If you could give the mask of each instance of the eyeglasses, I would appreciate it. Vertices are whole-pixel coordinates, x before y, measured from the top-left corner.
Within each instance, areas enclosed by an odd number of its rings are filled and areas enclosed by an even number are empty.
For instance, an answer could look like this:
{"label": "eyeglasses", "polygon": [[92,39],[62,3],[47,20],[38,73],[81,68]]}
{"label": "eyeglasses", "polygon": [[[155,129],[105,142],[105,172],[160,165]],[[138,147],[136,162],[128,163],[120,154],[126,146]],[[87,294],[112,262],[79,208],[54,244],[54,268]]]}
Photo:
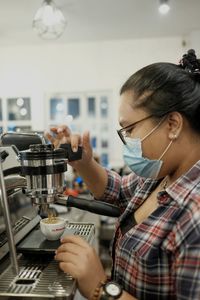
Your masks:
{"label": "eyeglasses", "polygon": [[118,134],[121,140],[124,144],[126,144],[126,140],[125,140],[131,132],[134,126],[139,123],[152,117],[154,116],[152,115],[150,115],[140,120],[129,125],[118,130],[117,131]]}

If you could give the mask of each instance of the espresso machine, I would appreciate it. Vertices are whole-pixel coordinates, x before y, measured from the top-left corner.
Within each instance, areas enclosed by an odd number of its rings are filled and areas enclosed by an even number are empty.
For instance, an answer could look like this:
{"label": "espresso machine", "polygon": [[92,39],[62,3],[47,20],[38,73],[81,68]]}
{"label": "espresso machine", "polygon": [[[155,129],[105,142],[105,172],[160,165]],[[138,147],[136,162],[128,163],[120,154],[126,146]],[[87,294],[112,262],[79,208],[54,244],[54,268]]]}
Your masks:
{"label": "espresso machine", "polygon": [[[67,170],[67,163],[81,158],[82,152],[81,146],[75,154],[71,149],[71,146],[67,144],[61,145],[59,149],[54,149],[53,145],[48,145],[43,137],[37,134],[6,134],[1,137],[0,154],[1,161],[0,166],[0,184],[1,190],[0,213],[0,299],[73,299],[77,289],[75,280],[68,274],[63,273],[59,268],[57,262],[53,259],[55,250],[57,249],[60,243],[59,241],[47,241],[40,231],[39,224],[42,215],[47,214],[52,204],[64,205],[68,207],[74,207],[102,215],[114,217],[118,217],[120,213],[119,209],[112,205],[97,201],[67,196],[63,195],[65,173]],[[92,245],[94,237],[95,231],[94,223],[68,222],[66,226],[65,234],[72,234],[79,235]]]}

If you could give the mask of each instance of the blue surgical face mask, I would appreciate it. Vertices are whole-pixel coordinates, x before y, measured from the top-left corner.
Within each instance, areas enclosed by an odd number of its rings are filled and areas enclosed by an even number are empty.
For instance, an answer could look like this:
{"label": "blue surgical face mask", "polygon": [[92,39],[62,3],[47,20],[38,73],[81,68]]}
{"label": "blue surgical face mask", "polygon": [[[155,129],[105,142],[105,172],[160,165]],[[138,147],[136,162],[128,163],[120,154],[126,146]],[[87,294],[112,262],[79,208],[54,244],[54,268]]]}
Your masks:
{"label": "blue surgical face mask", "polygon": [[161,159],[167,151],[171,145],[172,141],[171,140],[169,144],[163,153],[158,160],[151,160],[142,156],[142,148],[141,144],[143,140],[153,132],[160,124],[160,122],[156,127],[141,140],[140,138],[126,138],[126,143],[124,146],[123,153],[123,157],[125,162],[130,169],[137,175],[142,177],[156,179],[159,173],[162,166],[163,162]]}

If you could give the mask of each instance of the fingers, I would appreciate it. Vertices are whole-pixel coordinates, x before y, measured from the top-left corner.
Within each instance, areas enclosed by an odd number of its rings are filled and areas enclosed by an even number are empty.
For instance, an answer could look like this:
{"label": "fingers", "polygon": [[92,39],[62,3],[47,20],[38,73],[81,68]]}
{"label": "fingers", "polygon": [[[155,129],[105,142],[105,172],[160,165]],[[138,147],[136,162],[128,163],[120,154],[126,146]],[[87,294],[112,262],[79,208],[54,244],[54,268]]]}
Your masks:
{"label": "fingers", "polygon": [[78,261],[76,260],[78,259],[77,255],[76,255],[72,253],[64,252],[60,252],[58,253],[57,253],[55,257],[54,257],[57,261],[69,263],[69,262],[73,264],[73,265],[77,265]]}
{"label": "fingers", "polygon": [[53,144],[54,140],[53,136],[48,132],[45,132],[44,134],[47,139]]}
{"label": "fingers", "polygon": [[80,135],[78,134],[71,134],[71,133],[70,129],[66,126],[64,125],[62,125],[58,127],[53,127],[50,129],[51,133],[47,132],[45,134],[46,138],[55,146],[59,146],[62,142],[64,143],[69,142],[67,143],[71,143],[72,150],[75,152],[78,150],[78,145],[81,145],[82,143],[82,139]]}
{"label": "fingers", "polygon": [[59,266],[61,270],[70,275],[77,280],[79,290],[87,299],[91,299],[91,294],[97,285],[100,280],[106,278],[105,273],[102,264],[95,251],[88,243],[79,236],[67,236],[62,239],[62,243],[56,252],[55,260],[59,262]]}
{"label": "fingers", "polygon": [[66,126],[62,125],[64,126],[60,126],[57,128],[57,132],[58,134],[62,134],[66,137],[68,137],[72,134],[71,133],[70,129]]}
{"label": "fingers", "polygon": [[73,152],[76,152],[78,149],[78,145],[81,145],[82,141],[81,136],[78,134],[74,134],[72,135],[71,136],[71,145]]}
{"label": "fingers", "polygon": [[58,148],[60,144],[60,139],[56,138],[53,137],[50,133],[46,132],[44,133],[46,134],[44,134],[47,139],[52,143],[50,144],[53,144],[55,148]]}
{"label": "fingers", "polygon": [[61,133],[66,136],[69,136],[71,133],[70,129],[66,126],[65,125],[61,125],[57,127],[52,127],[51,126],[50,131],[56,134]]}
{"label": "fingers", "polygon": [[86,248],[90,245],[82,238],[83,237],[73,235],[66,235],[68,236],[64,236],[61,240],[62,245],[63,244],[66,243],[70,243]]}
{"label": "fingers", "polygon": [[62,140],[63,138],[67,138],[69,139],[71,134],[70,129],[68,127],[64,126],[61,126],[57,128],[54,127],[49,130],[53,133],[53,137],[56,139]]}
{"label": "fingers", "polygon": [[66,261],[64,262],[71,261],[71,258],[73,263],[77,263],[77,260],[84,260],[84,257],[87,257],[93,255],[93,250],[89,244],[81,238],[76,236],[67,236],[61,240],[62,244],[59,247],[55,252],[55,259],[61,261]]}
{"label": "fingers", "polygon": [[83,142],[82,140],[83,147],[87,149],[89,147],[91,147],[90,142],[90,136],[89,131],[87,131],[83,133]]}
{"label": "fingers", "polygon": [[63,244],[57,249],[56,254],[54,258],[56,261],[60,262],[60,266],[63,271],[68,273],[74,277],[77,278],[84,272],[85,268],[88,264],[88,257],[87,252],[85,253],[83,248],[74,244],[66,243],[64,244]]}
{"label": "fingers", "polygon": [[[80,134],[71,134],[71,133],[70,129],[66,126],[63,125],[58,127],[53,127],[51,128],[51,132],[46,132],[45,135],[48,140],[53,144],[55,148],[59,148],[61,144],[70,143],[72,148],[72,152],[77,152],[78,148],[78,146],[82,146],[83,148],[83,154],[81,163],[87,161],[92,158],[92,148],[90,144],[90,137],[89,132],[85,132],[82,137]],[[70,162],[70,165],[76,168],[80,162],[81,161],[77,161],[73,162]]]}
{"label": "fingers", "polygon": [[60,262],[59,265],[60,269],[65,273],[69,273],[73,278],[77,278],[77,269],[72,263],[68,262],[69,263],[64,262]]}
{"label": "fingers", "polygon": [[61,145],[59,144],[70,142],[70,137],[71,133],[69,128],[63,125],[62,126],[56,127],[52,127],[50,130],[50,132],[45,132],[45,137],[53,144],[55,148],[57,148]]}
{"label": "fingers", "polygon": [[55,251],[56,255],[61,252],[66,252],[74,254],[79,255],[83,249],[83,247],[78,245],[76,245],[73,243],[67,242],[69,243],[65,243],[60,246],[59,247],[56,251],[56,253]]}

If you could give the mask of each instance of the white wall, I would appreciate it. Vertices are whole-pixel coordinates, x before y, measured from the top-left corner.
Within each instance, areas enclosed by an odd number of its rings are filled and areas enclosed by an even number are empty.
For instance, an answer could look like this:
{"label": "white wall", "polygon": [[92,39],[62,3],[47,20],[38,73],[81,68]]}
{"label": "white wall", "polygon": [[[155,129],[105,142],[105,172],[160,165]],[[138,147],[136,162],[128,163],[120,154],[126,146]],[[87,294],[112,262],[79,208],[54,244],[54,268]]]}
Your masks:
{"label": "white wall", "polygon": [[[9,48],[0,48],[0,83],[1,88],[0,97],[31,97],[32,105],[32,115],[33,121],[32,126],[34,130],[45,130],[45,107],[44,103],[45,93],[54,92],[73,92],[107,90],[111,90],[113,94],[113,118],[111,121],[114,129],[118,127],[117,120],[118,96],[120,87],[127,78],[139,68],[147,64],[160,61],[178,62],[185,50],[182,47],[180,36],[175,38],[146,39],[134,40],[124,40],[79,44],[56,45],[50,46],[33,46],[31,47],[21,46]],[[121,157],[121,145],[116,135],[113,131],[113,155],[111,165],[118,165],[122,162]]]}

